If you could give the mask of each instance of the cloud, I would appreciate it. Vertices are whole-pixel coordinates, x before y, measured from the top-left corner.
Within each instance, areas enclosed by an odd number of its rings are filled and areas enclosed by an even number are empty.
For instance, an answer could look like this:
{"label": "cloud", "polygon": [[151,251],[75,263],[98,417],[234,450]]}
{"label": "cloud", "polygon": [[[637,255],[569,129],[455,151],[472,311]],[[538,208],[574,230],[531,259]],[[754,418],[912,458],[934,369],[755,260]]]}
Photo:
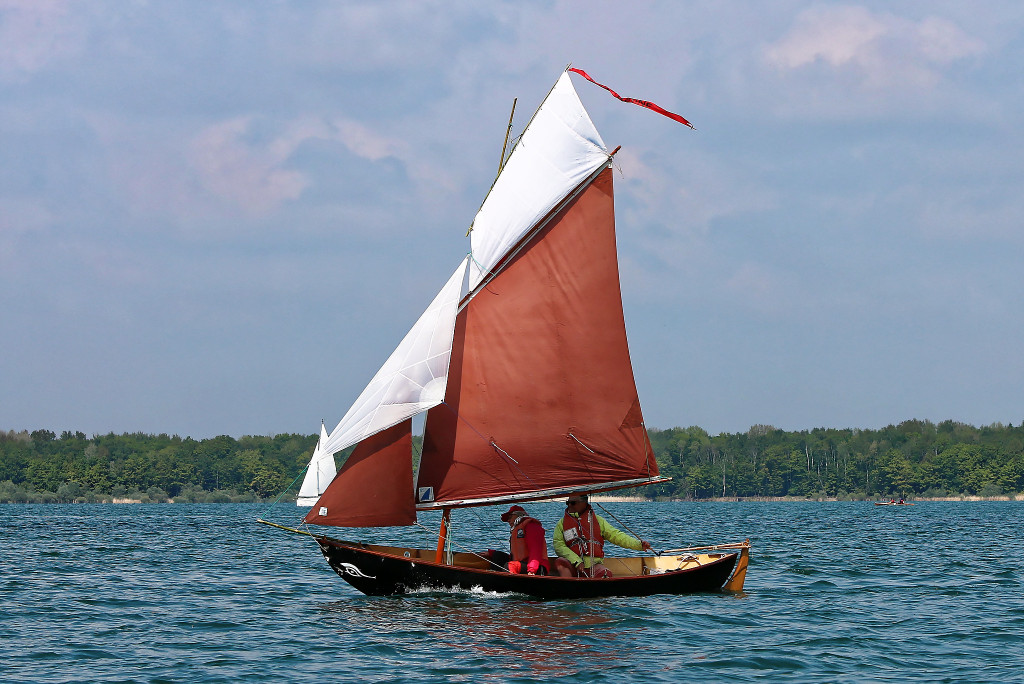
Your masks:
{"label": "cloud", "polygon": [[407,146],[404,142],[376,131],[360,122],[341,117],[328,120],[315,117],[300,117],[284,124],[280,133],[269,139],[261,138],[258,124],[253,117],[239,117],[209,125],[194,137],[190,144],[189,160],[205,191],[250,215],[266,214],[285,202],[298,199],[311,182],[307,175],[292,165],[296,151],[309,142],[339,141],[352,155],[369,162],[404,157]]}
{"label": "cloud", "polygon": [[468,28],[480,29],[474,22],[485,21],[489,15],[488,11],[474,6],[416,0],[385,2],[326,3],[310,10],[313,19],[299,28],[304,34],[304,43],[279,46],[284,51],[292,54],[303,53],[302,58],[354,73],[371,73],[397,69],[419,71],[427,70],[439,60],[449,59],[452,50],[478,39]]}
{"label": "cloud", "polygon": [[0,235],[11,236],[43,230],[52,222],[52,215],[48,210],[38,203],[28,199],[8,197],[0,197]]}
{"label": "cloud", "polygon": [[0,0],[0,80],[21,80],[51,63],[78,52],[84,37],[79,25],[72,20],[69,11],[69,3],[63,0]]}
{"label": "cloud", "polygon": [[773,271],[760,264],[749,262],[739,265],[723,284],[723,289],[729,299],[736,303],[758,312],[763,315],[779,315],[793,310],[807,308],[809,293],[801,292],[798,284],[791,275]]}
{"label": "cloud", "polygon": [[653,150],[640,151],[625,148],[616,156],[616,164],[623,172],[615,180],[618,187],[617,210],[622,231],[628,232],[630,238],[623,246],[623,268],[628,269],[627,280],[652,291],[654,297],[675,297],[678,292],[658,290],[656,282],[668,272],[679,282],[694,282],[704,279],[720,282],[720,273],[733,268],[733,264],[725,263],[716,245],[727,236],[743,218],[776,208],[780,200],[776,189],[763,183],[748,170],[731,168],[702,150],[688,150],[684,163],[676,163]]}
{"label": "cloud", "polygon": [[24,236],[44,231],[52,225],[54,218],[52,212],[40,203],[27,198],[0,197],[0,266],[6,271],[19,267],[28,268],[17,259],[17,246]]}
{"label": "cloud", "polygon": [[263,214],[287,200],[298,198],[308,182],[301,173],[284,167],[296,143],[292,140],[280,139],[262,147],[245,140],[252,120],[248,117],[242,117],[210,125],[192,141],[189,157],[205,189],[211,193],[248,213]]}
{"label": "cloud", "polygon": [[1024,214],[1024,202],[1020,195],[1005,187],[988,188],[975,186],[946,188],[940,193],[918,186],[908,186],[899,198],[909,206],[916,208],[916,222],[921,233],[927,237],[976,244],[980,241],[992,241],[1019,246],[1024,243],[1024,236],[1020,230],[1021,218]]}
{"label": "cloud", "polygon": [[859,86],[870,89],[909,88],[919,89],[933,87],[942,78],[942,68],[958,60],[978,54],[985,50],[984,43],[961,30],[957,25],[945,18],[929,17],[917,22],[887,13],[874,13],[861,6],[815,6],[799,14],[786,36],[765,48],[764,55],[767,62],[783,73],[824,65],[828,70],[849,72]]}
{"label": "cloud", "polygon": [[377,161],[390,156],[399,157],[406,146],[401,142],[378,133],[359,122],[341,118],[334,120],[331,125],[330,138],[335,138],[344,143],[349,150],[358,156],[371,161]]}

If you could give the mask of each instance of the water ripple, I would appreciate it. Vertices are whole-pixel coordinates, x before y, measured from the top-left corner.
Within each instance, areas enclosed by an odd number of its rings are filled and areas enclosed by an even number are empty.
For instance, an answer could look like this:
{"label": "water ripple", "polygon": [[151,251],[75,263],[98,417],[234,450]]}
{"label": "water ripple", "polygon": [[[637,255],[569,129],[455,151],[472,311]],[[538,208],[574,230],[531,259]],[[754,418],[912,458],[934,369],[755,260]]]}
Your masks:
{"label": "water ripple", "polygon": [[[751,538],[755,548],[744,594],[632,598],[556,602],[477,592],[425,593],[396,599],[359,596],[328,569],[312,541],[252,523],[263,507],[243,505],[0,505],[0,668],[5,682],[437,681],[502,682],[643,680],[658,683],[698,677],[710,681],[1020,681],[1024,658],[1018,646],[1024,634],[1020,530],[1024,521],[1024,504],[1016,502],[920,503],[913,508],[888,510],[863,503],[620,504],[613,511],[639,535],[662,541],[662,548]],[[498,546],[508,530],[496,517],[467,511],[459,529],[464,544]],[[343,531],[354,539],[432,546],[421,532],[410,528],[380,539],[365,530]],[[557,520],[558,507],[532,503],[530,512],[545,520]],[[295,509],[280,514],[290,523]]]}

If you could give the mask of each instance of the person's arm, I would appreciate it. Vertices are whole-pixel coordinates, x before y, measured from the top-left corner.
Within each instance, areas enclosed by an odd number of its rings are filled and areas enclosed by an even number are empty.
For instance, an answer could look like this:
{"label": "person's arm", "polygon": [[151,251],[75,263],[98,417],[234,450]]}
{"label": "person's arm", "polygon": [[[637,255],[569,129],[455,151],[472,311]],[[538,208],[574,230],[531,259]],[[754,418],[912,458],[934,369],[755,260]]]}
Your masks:
{"label": "person's arm", "polygon": [[564,541],[564,532],[563,530],[564,518],[557,523],[553,536],[553,547],[557,556],[564,558],[574,565],[576,565],[582,561],[579,555],[570,549]]}
{"label": "person's arm", "polygon": [[543,561],[546,561],[547,551],[543,526],[538,522],[534,522],[527,525],[525,532],[525,540],[527,545],[528,559],[527,570],[529,574],[535,574],[541,566]]}
{"label": "person's arm", "polygon": [[638,551],[643,550],[643,544],[640,540],[611,526],[604,518],[595,514],[601,530],[601,533],[605,540],[620,547]]}

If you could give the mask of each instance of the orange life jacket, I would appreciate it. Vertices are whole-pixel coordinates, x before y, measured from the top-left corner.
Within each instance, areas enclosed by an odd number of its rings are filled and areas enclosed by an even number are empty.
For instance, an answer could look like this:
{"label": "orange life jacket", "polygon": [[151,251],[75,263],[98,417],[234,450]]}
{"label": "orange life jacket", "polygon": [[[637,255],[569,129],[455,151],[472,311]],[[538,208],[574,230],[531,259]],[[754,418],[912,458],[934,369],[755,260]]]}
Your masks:
{"label": "orange life jacket", "polygon": [[599,558],[604,557],[603,548],[603,536],[601,532],[600,525],[592,509],[588,509],[577,518],[566,512],[563,519],[563,539],[568,547],[581,557],[593,556]]}
{"label": "orange life jacket", "polygon": [[532,522],[540,523],[537,519],[523,515],[510,530],[510,549],[512,560],[521,562],[525,564],[529,559],[529,554],[526,539],[526,526]]}

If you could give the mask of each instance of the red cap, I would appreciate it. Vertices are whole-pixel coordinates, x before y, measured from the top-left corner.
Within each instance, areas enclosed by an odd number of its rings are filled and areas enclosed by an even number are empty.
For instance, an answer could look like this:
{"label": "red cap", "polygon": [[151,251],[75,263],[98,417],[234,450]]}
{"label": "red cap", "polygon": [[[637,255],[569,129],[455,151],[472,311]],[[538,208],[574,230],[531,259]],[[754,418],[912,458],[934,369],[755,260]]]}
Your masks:
{"label": "red cap", "polygon": [[518,513],[525,514],[526,512],[524,508],[518,505],[512,505],[508,511],[501,516],[501,520],[504,522],[507,522]]}

